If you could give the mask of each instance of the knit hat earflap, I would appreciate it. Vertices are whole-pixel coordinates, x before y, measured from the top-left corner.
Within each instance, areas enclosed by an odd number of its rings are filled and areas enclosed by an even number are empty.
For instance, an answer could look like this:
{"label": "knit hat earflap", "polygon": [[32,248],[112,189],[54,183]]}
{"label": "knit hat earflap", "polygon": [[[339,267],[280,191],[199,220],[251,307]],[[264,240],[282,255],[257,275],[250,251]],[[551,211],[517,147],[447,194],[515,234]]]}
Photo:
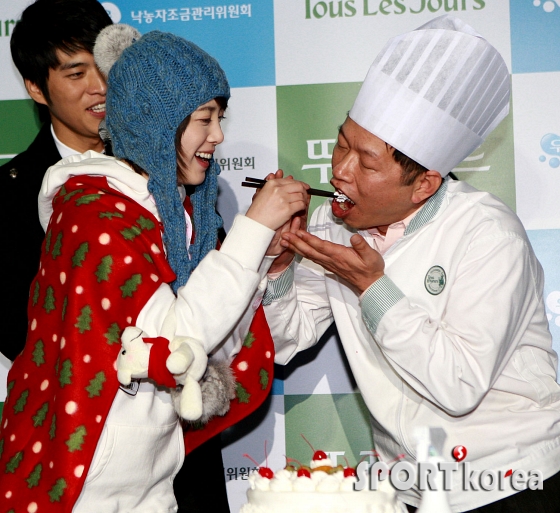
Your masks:
{"label": "knit hat earflap", "polygon": [[[203,257],[216,246],[218,229],[222,226],[222,221],[215,208],[218,185],[216,181],[221,167],[212,159],[203,183],[197,186],[191,197],[194,210],[193,220],[196,233],[195,242],[190,249],[190,258],[186,248],[186,230],[183,207],[177,185],[177,160],[175,148],[175,134],[180,123],[200,106],[218,97],[229,98],[230,91],[226,76],[217,61],[193,43],[173,34],[154,31],[141,36],[133,28],[120,25],[111,25],[99,33],[94,52],[94,57],[108,77],[108,88],[106,100],[106,124],[112,139],[114,156],[132,161],[149,174],[148,188],[155,200],[163,222],[168,261],[176,274],[176,280],[171,284],[174,291],[186,283],[191,273]],[[116,56],[117,60],[111,66],[111,60]]]}

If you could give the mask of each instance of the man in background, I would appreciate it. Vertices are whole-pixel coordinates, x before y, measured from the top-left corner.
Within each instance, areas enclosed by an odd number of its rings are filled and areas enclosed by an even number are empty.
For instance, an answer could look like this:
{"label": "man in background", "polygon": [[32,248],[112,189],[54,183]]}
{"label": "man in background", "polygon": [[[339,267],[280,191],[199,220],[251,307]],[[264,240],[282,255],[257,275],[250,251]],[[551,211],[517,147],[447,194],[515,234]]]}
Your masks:
{"label": "man in background", "polygon": [[[30,285],[37,271],[41,247],[45,235],[39,223],[37,200],[43,177],[47,169],[63,158],[90,150],[104,152],[104,145],[99,136],[99,126],[105,115],[106,81],[95,64],[92,52],[98,33],[113,21],[98,0],[37,0],[23,11],[21,19],[15,26],[10,43],[13,60],[24,81],[26,89],[39,108],[39,116],[44,123],[35,139],[27,149],[0,168],[0,189],[2,196],[1,232],[5,243],[0,262],[5,275],[5,289],[9,294],[3,310],[4,333],[0,340],[0,352],[13,361],[24,347],[27,333],[27,307]],[[216,436],[188,455],[174,483],[175,493],[179,506],[179,512],[202,512],[229,513],[223,468],[220,437]],[[203,493],[208,481],[215,483],[212,494]]]}
{"label": "man in background", "polygon": [[92,49],[99,31],[113,22],[97,0],[38,0],[26,9],[14,29],[10,43],[13,60],[23,78],[26,89],[39,108],[40,118],[46,121],[28,149],[0,168],[2,203],[1,230],[6,244],[1,259],[7,282],[6,289],[11,292],[4,308],[6,334],[0,340],[0,352],[12,361],[21,351],[25,343],[27,328],[27,306],[29,286],[36,273],[44,234],[38,219],[37,198],[44,174],[48,168],[64,157],[89,150],[103,152],[103,144],[98,134],[98,127],[105,114],[106,83],[93,60]]}

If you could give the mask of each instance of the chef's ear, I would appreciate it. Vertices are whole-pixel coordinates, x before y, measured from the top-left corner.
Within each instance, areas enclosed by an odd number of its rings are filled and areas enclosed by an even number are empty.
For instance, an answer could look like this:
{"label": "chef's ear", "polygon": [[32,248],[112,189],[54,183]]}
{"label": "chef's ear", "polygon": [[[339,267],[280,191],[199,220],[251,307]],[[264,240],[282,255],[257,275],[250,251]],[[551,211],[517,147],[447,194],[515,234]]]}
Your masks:
{"label": "chef's ear", "polygon": [[439,172],[433,170],[429,170],[424,173],[420,174],[413,183],[412,200],[415,203],[420,203],[427,199],[435,194],[441,185],[443,178]]}

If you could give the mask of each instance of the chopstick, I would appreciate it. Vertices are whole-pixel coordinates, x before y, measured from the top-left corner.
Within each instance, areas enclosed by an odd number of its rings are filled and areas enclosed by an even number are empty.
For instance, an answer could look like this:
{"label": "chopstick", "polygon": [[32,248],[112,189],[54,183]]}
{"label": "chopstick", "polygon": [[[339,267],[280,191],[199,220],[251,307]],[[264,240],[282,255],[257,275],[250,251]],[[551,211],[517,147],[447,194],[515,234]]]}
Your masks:
{"label": "chopstick", "polygon": [[[263,187],[266,182],[266,180],[258,178],[246,177],[245,180],[247,181],[243,181],[241,185],[245,187],[259,188],[259,189]],[[335,197],[334,191],[325,191],[323,190],[311,188],[307,190],[308,194],[318,196],[333,198]]]}

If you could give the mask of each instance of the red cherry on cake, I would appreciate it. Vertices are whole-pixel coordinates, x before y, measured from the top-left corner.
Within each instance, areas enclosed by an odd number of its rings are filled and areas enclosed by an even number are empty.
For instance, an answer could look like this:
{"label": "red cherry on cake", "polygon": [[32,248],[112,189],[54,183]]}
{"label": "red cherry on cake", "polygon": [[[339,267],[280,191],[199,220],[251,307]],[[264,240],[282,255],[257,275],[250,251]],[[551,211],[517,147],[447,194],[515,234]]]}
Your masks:
{"label": "red cherry on cake", "polygon": [[324,451],[320,450],[319,451],[315,451],[313,455],[313,460],[316,461],[325,460],[327,459],[327,455]]}
{"label": "red cherry on cake", "polygon": [[320,450],[316,451],[315,450],[313,446],[302,433],[301,435],[302,437],[305,441],[311,448],[314,452],[313,454],[312,461],[319,461],[326,460],[328,459],[327,455],[324,451]]}
{"label": "red cherry on cake", "polygon": [[[259,466],[257,462],[248,454],[243,454],[243,457],[246,457],[252,461],[258,468],[258,472],[260,476],[264,478],[271,479],[274,477],[274,473],[271,469],[267,467]],[[266,441],[265,443],[265,455],[266,453]]]}
{"label": "red cherry on cake", "polygon": [[268,479],[272,479],[274,475],[273,471],[270,468],[266,467],[259,467],[258,473],[261,476]]}
{"label": "red cherry on cake", "polygon": [[311,474],[309,470],[306,468],[299,468],[297,472],[297,477],[304,477],[311,478]]}
{"label": "red cherry on cake", "polygon": [[356,477],[357,475],[356,471],[354,468],[350,467],[346,467],[345,469],[344,467],[343,473],[344,477]]}

